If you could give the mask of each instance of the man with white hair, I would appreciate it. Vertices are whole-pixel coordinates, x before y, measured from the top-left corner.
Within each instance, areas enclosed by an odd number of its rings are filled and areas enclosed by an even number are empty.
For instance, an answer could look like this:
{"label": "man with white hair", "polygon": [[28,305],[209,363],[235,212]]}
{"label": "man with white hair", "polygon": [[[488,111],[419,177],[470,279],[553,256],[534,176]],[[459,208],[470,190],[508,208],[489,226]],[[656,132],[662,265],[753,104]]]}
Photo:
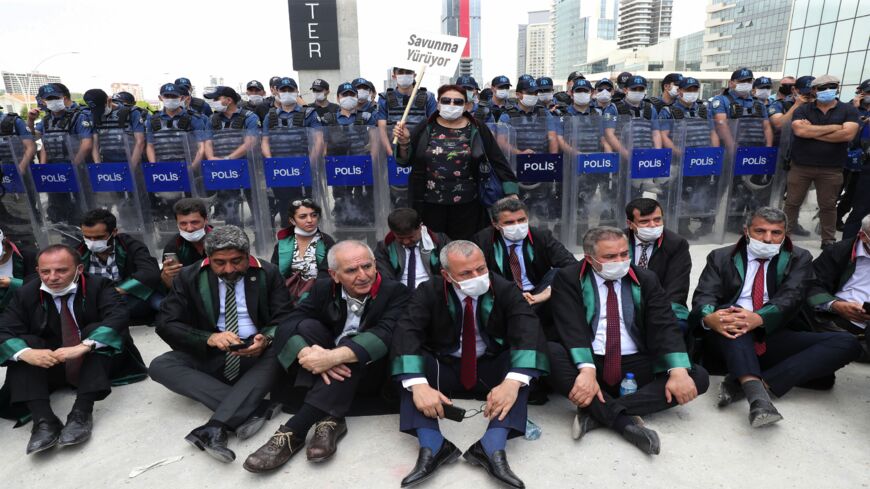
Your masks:
{"label": "man with white hair", "polygon": [[338,440],[347,433],[347,427],[344,419],[356,395],[362,392],[380,392],[387,370],[387,354],[395,325],[405,310],[409,293],[407,288],[399,282],[382,277],[378,272],[372,250],[362,241],[348,240],[335,244],[327,254],[329,277],[317,280],[308,295],[279,327],[275,344],[281,366],[295,376],[295,386],[307,389],[302,407],[270,437],[267,442],[247,458],[243,468],[252,472],[263,472],[275,469],[284,464],[304,446],[308,433],[313,425],[316,431],[307,449],[307,460],[314,462],[324,461],[335,454]]}

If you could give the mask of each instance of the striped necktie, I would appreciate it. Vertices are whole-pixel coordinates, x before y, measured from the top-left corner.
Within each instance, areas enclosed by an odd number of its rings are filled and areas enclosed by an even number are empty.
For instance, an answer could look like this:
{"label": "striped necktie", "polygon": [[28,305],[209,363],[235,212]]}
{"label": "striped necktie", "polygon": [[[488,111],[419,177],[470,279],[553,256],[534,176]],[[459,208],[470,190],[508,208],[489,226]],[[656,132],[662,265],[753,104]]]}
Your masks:
{"label": "striped necktie", "polygon": [[[225,331],[235,333],[237,336],[239,332],[238,325],[238,320],[236,304],[235,283],[225,282],[226,293],[225,298]],[[224,374],[225,378],[232,383],[238,376],[240,371],[240,357],[227,352],[225,361]]]}

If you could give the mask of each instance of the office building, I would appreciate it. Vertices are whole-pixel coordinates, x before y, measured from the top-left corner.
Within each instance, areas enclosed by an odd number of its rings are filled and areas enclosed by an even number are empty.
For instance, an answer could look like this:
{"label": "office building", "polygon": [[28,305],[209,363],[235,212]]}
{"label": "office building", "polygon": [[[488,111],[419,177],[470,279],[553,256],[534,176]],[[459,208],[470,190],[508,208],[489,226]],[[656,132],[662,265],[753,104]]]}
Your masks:
{"label": "office building", "polygon": [[619,5],[618,40],[619,49],[630,49],[654,45],[670,37],[673,4],[673,0],[620,0]]}

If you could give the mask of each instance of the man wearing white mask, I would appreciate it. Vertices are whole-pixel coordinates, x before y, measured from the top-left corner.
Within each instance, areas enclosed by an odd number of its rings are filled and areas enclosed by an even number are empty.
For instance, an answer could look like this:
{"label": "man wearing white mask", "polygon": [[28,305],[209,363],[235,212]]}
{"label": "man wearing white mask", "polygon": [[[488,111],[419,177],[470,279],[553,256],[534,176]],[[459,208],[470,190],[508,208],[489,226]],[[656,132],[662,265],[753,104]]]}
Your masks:
{"label": "man wearing white mask", "polygon": [[724,358],[728,374],[719,387],[719,407],[723,408],[745,396],[749,406],[749,420],[752,427],[762,427],[779,421],[783,418],[771,401],[769,392],[779,398],[796,386],[804,385],[819,388],[832,388],[834,380],[834,372],[859,357],[862,351],[857,339],[848,332],[816,332],[800,331],[794,325],[813,276],[812,258],[809,252],[793,245],[787,235],[787,218],[782,210],[762,206],[747,217],[744,228],[745,235],[735,244],[712,251],[694,293],[690,323],[694,331],[705,339],[705,354],[717,350]]}
{"label": "man wearing white mask", "polygon": [[670,73],[662,79],[662,97],[652,97],[649,99],[659,113],[664,108],[672,105],[677,101],[679,94],[679,84],[683,77],[681,73]]}
{"label": "man wearing white mask", "polygon": [[[93,428],[92,405],[110,395],[112,379],[119,374],[123,361],[139,355],[129,338],[127,309],[120,306],[120,298],[112,282],[101,277],[83,274],[84,267],[77,252],[68,246],[57,244],[43,249],[37,256],[37,271],[41,280],[27,282],[18,290],[0,318],[0,363],[7,367],[7,382],[13,406],[24,405],[33,417],[32,435],[27,447],[28,455],[55,447],[82,444],[89,439]],[[64,426],[53,411],[50,402],[50,392],[70,385],[76,389],[76,399]],[[128,373],[144,379],[140,357]]]}
{"label": "man wearing white mask", "polygon": [[88,211],[83,217],[81,227],[83,239],[78,248],[84,268],[84,272],[90,275],[101,276],[112,281],[120,295],[134,324],[149,324],[160,305],[163,295],[155,291],[160,287],[160,273],[156,261],[150,254],[145,244],[127,234],[118,232],[116,217],[106,209],[99,208]]}
{"label": "man wearing white mask", "polygon": [[502,114],[514,107],[509,99],[511,84],[510,80],[507,76],[501,75],[492,79],[491,83],[492,97],[490,107],[492,119],[486,122],[494,122],[500,120]]}
{"label": "man wearing white mask", "polygon": [[[754,78],[753,72],[747,68],[740,68],[732,73],[728,88],[720,95],[715,96],[710,104],[717,132],[728,152],[733,154],[735,146],[773,146],[773,133],[766,106],[752,97],[752,90]],[[728,119],[760,119],[762,123],[743,129],[735,141],[728,123]]]}
{"label": "man wearing white mask", "polygon": [[6,305],[10,302],[15,291],[21,287],[25,282],[35,277],[36,253],[30,247],[21,249],[10,239],[5,236],[4,232],[0,228],[0,314],[5,309]]}
{"label": "man wearing white mask", "polygon": [[358,111],[361,112],[368,112],[374,115],[378,112],[378,106],[375,100],[375,95],[376,93],[374,85],[366,79],[362,78],[356,78],[351,82],[353,86],[357,91]]}
{"label": "man wearing white mask", "polygon": [[511,470],[505,452],[507,439],[525,434],[527,416],[528,384],[532,379],[549,371],[545,339],[537,318],[514,283],[489,271],[483,253],[473,242],[459,240],[450,243],[442,249],[440,259],[443,267],[441,274],[421,285],[411,299],[407,313],[399,322],[393,335],[392,356],[392,373],[401,386],[400,430],[417,437],[420,447],[416,465],[402,481],[403,487],[419,483],[431,477],[440,466],[456,460],[462,452],[441,434],[438,421],[452,405],[451,397],[487,399],[483,415],[491,421],[483,437],[465,452],[464,457],[470,463],[484,467],[491,476],[510,487],[521,488],[525,485]]}
{"label": "man wearing white mask", "polygon": [[207,210],[205,204],[201,199],[193,198],[184,198],[177,201],[173,208],[179,232],[172,237],[164,247],[162,257],[161,281],[167,289],[171,287],[172,281],[182,267],[193,264],[206,257],[204,249],[204,236],[213,229],[208,223]]}
{"label": "man wearing white mask", "polygon": [[753,81],[752,92],[753,97],[764,105],[767,110],[771,102],[770,98],[772,86],[772,80],[768,77],[761,76]]}
{"label": "man wearing white mask", "polygon": [[[660,454],[659,434],[644,425],[640,417],[687,403],[705,392],[709,384],[708,374],[703,368],[690,362],[677,322],[666,295],[654,273],[633,265],[628,238],[619,228],[599,227],[588,230],[583,239],[585,261],[559,270],[554,280],[551,303],[560,342],[549,342],[552,373],[548,379],[555,391],[567,397],[577,408],[571,435],[578,440],[591,430],[604,426],[616,431],[646,454]],[[621,380],[634,377],[638,389],[633,393],[621,393]]]}
{"label": "man wearing white mask", "polygon": [[392,134],[393,128],[402,118],[407,104],[411,105],[404,125],[411,131],[418,124],[426,120],[433,114],[438,111],[436,97],[424,87],[420,87],[415,96],[414,100],[410,100],[410,96],[413,91],[415,83],[415,74],[414,70],[397,67],[393,67],[392,78],[396,84],[396,88],[389,88],[384,92],[379,94],[377,119],[381,134],[381,139],[388,156],[392,156]]}
{"label": "man wearing white mask", "polygon": [[330,93],[330,84],[325,80],[317,78],[312,83],[311,89],[314,99],[315,100],[306,107],[313,107],[317,113],[321,118],[327,114],[335,114],[339,109],[339,105],[328,100],[328,97]]}

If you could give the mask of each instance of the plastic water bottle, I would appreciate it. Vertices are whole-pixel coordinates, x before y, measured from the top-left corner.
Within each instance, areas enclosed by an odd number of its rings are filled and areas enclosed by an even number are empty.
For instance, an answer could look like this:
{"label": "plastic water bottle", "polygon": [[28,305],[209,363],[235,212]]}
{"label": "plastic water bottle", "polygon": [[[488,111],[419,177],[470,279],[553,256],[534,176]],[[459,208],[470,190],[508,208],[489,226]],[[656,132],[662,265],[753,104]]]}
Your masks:
{"label": "plastic water bottle", "polygon": [[633,373],[629,372],[622,381],[620,385],[620,397],[632,394],[636,392],[638,387]]}
{"label": "plastic water bottle", "polygon": [[542,431],[540,427],[533,422],[528,417],[527,419],[526,428],[524,438],[527,440],[537,440],[541,435]]}

